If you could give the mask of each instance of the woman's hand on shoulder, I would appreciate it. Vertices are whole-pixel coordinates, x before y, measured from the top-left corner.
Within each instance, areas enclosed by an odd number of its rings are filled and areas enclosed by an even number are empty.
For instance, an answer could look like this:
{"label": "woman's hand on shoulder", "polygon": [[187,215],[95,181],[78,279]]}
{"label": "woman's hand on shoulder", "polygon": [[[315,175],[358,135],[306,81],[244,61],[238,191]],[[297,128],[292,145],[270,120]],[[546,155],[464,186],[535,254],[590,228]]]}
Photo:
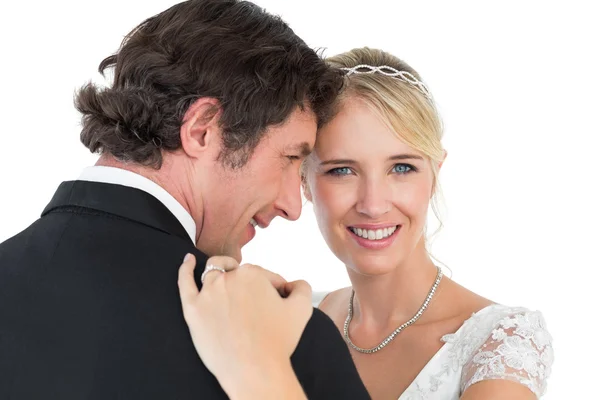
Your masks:
{"label": "woman's hand on shoulder", "polygon": [[[198,288],[194,279],[195,258],[189,255],[180,268],[179,281],[180,294],[185,320],[189,327],[194,346],[205,365],[217,378],[225,391],[233,398],[247,398],[253,392],[255,396],[276,395],[278,384],[283,393],[302,391],[291,367],[290,359],[312,314],[311,289],[305,281],[287,282],[280,276],[255,265],[247,264],[240,266],[235,259],[228,257],[211,257],[206,264],[218,268],[207,273],[202,288]],[[286,394],[290,398],[298,397]],[[219,267],[227,272],[220,272]]]}

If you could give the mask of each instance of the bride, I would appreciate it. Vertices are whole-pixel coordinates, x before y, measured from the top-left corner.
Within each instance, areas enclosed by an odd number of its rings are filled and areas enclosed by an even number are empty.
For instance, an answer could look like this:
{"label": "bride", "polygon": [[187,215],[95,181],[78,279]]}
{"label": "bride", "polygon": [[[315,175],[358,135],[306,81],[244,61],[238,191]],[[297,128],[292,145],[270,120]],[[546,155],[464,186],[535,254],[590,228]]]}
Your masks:
{"label": "bride", "polygon": [[[425,233],[428,209],[438,190],[438,174],[446,155],[441,143],[442,131],[440,119],[430,93],[417,72],[404,62],[383,51],[361,48],[329,58],[330,65],[343,70],[347,76],[345,89],[339,99],[335,118],[319,131],[315,149],[303,165],[302,173],[305,196],[313,203],[319,228],[331,251],[345,264],[352,286],[327,294],[318,305],[335,323],[346,342],[362,379],[373,399],[536,399],[544,394],[553,359],[550,335],[540,312],[500,304],[472,292],[446,277],[428,254]],[[221,312],[215,305],[210,312]],[[221,382],[223,373],[215,372]],[[189,324],[194,337],[196,328]],[[244,386],[243,381],[232,385]]]}

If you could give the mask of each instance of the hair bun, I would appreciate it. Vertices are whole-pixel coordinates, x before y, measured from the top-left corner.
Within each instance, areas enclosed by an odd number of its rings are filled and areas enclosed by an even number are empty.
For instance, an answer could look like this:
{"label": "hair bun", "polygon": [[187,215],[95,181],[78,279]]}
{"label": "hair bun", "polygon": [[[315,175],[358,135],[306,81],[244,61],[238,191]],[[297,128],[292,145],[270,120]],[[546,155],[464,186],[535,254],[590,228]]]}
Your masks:
{"label": "hair bun", "polygon": [[165,144],[158,134],[162,117],[159,95],[137,88],[114,89],[110,88],[99,88],[91,82],[80,89],[75,100],[75,105],[78,111],[82,113],[82,130],[80,138],[83,144],[93,152],[107,152],[119,158],[150,165],[160,160],[160,150]]}

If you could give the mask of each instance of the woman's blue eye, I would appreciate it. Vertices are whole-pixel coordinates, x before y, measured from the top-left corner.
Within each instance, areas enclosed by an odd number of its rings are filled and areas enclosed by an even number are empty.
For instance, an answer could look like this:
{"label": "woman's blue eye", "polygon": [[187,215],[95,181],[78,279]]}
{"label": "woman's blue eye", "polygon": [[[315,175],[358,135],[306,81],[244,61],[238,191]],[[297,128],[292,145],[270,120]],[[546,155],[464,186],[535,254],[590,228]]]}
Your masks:
{"label": "woman's blue eye", "polygon": [[348,175],[352,173],[351,169],[348,167],[338,167],[340,168],[335,168],[328,171],[327,173],[331,175],[337,176]]}
{"label": "woman's blue eye", "polygon": [[414,169],[411,165],[405,164],[396,164],[393,168],[393,172],[400,174],[405,174],[415,170]]}

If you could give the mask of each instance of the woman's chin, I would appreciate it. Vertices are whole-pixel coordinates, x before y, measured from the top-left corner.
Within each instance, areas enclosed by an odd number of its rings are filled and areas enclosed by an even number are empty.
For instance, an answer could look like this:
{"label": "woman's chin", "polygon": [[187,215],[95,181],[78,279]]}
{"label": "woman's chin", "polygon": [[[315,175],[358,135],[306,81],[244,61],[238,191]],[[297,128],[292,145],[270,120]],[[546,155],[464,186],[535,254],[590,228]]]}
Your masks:
{"label": "woman's chin", "polygon": [[388,274],[394,271],[401,260],[397,255],[393,257],[381,255],[369,255],[371,256],[354,257],[351,262],[346,264],[349,269],[360,275],[367,276],[380,276]]}

